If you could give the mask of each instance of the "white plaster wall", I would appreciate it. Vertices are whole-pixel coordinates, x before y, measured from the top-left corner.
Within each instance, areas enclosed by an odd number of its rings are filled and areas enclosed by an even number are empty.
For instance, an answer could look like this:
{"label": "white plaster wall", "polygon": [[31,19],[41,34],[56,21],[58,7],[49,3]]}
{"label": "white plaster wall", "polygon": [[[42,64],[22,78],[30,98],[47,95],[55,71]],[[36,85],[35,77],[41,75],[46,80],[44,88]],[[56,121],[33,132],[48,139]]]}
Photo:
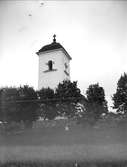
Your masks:
{"label": "white plaster wall", "polygon": [[[45,52],[41,53],[39,56],[39,74],[38,87],[39,91],[41,88],[45,88],[49,87],[53,89],[56,88],[59,83],[66,79],[70,79],[70,77],[67,77],[65,73],[64,72],[65,68],[64,63],[67,62],[65,63],[69,64],[69,60],[62,50],[53,50],[55,51]],[[56,71],[44,72],[44,71],[48,70],[48,66],[45,64],[50,60],[52,60],[54,62],[53,67],[53,69],[56,69]]]}

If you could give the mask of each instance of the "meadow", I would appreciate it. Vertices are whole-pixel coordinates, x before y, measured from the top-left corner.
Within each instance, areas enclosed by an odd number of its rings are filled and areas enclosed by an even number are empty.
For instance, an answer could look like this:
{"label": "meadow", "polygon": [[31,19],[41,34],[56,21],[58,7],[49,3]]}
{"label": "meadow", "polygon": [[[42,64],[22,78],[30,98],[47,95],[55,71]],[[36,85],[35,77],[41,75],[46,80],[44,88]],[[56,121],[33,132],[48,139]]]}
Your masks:
{"label": "meadow", "polygon": [[[86,128],[80,124],[78,125],[73,121],[69,122],[66,120],[58,120],[56,121],[46,121],[35,123],[33,129],[29,130],[24,130],[18,133],[10,134],[0,135],[0,162],[1,162],[0,166],[11,166],[15,167],[20,166],[26,167],[33,166],[41,167],[39,166],[48,166],[53,167],[57,166],[62,167],[74,166],[74,162],[77,161],[81,166],[96,167],[102,167],[100,166],[111,167],[117,166],[126,167],[127,165],[127,133],[126,129],[119,128],[107,126],[108,127],[97,126],[93,128],[89,127]],[[66,123],[69,127],[69,131],[65,131],[65,127]]]}

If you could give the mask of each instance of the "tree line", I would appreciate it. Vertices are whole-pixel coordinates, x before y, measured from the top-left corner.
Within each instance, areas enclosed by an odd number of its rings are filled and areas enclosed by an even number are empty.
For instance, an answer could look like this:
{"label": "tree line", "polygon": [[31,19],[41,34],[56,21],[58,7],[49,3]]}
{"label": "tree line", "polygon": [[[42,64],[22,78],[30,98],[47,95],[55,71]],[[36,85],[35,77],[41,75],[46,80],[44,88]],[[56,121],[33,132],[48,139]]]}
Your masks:
{"label": "tree line", "polygon": [[[103,114],[107,114],[109,112],[107,102],[105,98],[105,93],[104,88],[98,84],[100,83],[92,84],[87,88],[85,96],[81,92],[77,85],[76,81],[70,82],[72,81],[64,81],[59,84],[55,90],[48,88],[43,88],[37,92],[34,88],[27,85],[22,86],[18,87],[10,87],[0,88],[0,121],[4,123],[19,122],[23,122],[26,127],[31,127],[33,122],[40,118],[52,120],[59,116],[70,118],[83,118],[89,120],[93,123],[97,121]],[[113,108],[116,109],[117,113],[120,113],[126,116],[127,112],[127,75],[125,72],[119,79],[117,85],[116,93],[112,95],[113,104]]]}

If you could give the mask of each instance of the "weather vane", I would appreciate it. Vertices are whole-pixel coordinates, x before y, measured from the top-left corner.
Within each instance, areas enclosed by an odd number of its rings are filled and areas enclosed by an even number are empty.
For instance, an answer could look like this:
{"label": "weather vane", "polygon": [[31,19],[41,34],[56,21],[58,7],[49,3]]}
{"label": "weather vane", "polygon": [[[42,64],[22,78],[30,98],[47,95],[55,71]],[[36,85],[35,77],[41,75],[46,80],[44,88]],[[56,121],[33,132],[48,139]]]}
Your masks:
{"label": "weather vane", "polygon": [[56,35],[54,33],[53,38],[53,42],[56,42]]}

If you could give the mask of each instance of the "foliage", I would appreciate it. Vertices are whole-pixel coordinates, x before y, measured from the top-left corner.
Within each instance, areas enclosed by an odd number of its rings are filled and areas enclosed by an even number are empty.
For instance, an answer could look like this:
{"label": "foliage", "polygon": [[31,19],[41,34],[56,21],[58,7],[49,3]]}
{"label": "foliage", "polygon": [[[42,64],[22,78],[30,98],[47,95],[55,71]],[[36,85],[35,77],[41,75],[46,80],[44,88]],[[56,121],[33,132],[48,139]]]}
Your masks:
{"label": "foliage", "polygon": [[21,122],[21,120],[26,123],[26,126],[29,126],[30,124],[30,127],[32,122],[37,120],[39,116],[37,112],[38,106],[37,98],[38,99],[37,93],[33,88],[28,86],[29,85],[24,85],[24,86],[19,88],[18,90],[19,94],[19,104],[18,102],[19,110],[19,114],[18,112],[19,116]]}
{"label": "foliage", "polygon": [[74,117],[76,113],[76,104],[71,102],[65,101],[67,102],[61,101],[60,100],[57,104],[57,109],[59,116],[62,116],[70,118]]}
{"label": "foliage", "polygon": [[43,88],[39,91],[37,92],[39,97],[39,99],[44,100],[49,99],[53,99],[55,96],[54,90],[48,87],[49,88]]}
{"label": "foliage", "polygon": [[39,92],[38,90],[38,94],[40,101],[41,99],[40,108],[40,116],[44,118],[44,119],[48,119],[51,120],[55,118],[58,114],[56,108],[56,102],[54,98],[55,98],[55,94],[53,89],[49,88],[42,88]]}
{"label": "foliage", "polygon": [[43,119],[53,119],[57,116],[63,116],[72,117],[75,115],[76,111],[76,106],[81,96],[79,88],[77,88],[77,82],[73,82],[65,80],[61,83],[59,83],[59,84],[55,91],[49,88],[44,88],[39,91],[38,92],[39,99],[42,100],[40,107],[41,109],[41,116],[45,118]]}
{"label": "foliage", "polygon": [[59,83],[58,87],[56,89],[56,97],[62,99],[60,100],[64,99],[65,100],[67,98],[72,98],[72,101],[74,101],[73,97],[74,99],[75,97],[76,103],[77,101],[76,97],[77,98],[81,96],[80,90],[77,86],[77,82],[76,81],[72,82],[69,80],[65,80],[61,83]]}
{"label": "foliage", "polygon": [[54,119],[59,115],[56,107],[56,103],[54,102],[47,102],[41,105],[42,115],[44,119],[53,120]]}
{"label": "foliage", "polygon": [[[0,91],[0,102],[1,106],[0,111],[0,116],[2,121],[11,124],[9,123],[15,122],[19,122],[23,121],[25,123],[31,122],[37,120],[38,118],[37,112],[36,112],[38,105],[36,101],[37,99],[37,94],[35,90],[33,88],[26,85],[24,86],[19,88],[11,87],[2,88]],[[32,100],[34,101],[31,101]]]}
{"label": "foliage", "polygon": [[[23,121],[26,125],[31,126],[32,122],[37,120],[39,116],[44,117],[44,119],[53,119],[57,116],[61,116],[65,115],[69,117],[74,116],[74,115],[76,111],[76,106],[79,100],[78,98],[81,97],[80,91],[77,87],[77,82],[65,81],[64,82],[59,84],[55,91],[52,89],[48,88],[44,88],[39,91],[35,91],[33,88],[26,85],[16,88],[14,87],[4,88],[0,90],[0,107],[1,105],[0,112],[0,119],[5,122],[19,122]],[[39,111],[39,107],[40,105],[40,109]],[[40,99],[40,104],[39,102]]]}
{"label": "foliage", "polygon": [[55,95],[58,100],[59,98],[59,102],[57,103],[57,107],[59,115],[62,116],[72,117],[75,116],[75,115],[77,111],[76,107],[78,102],[80,101],[80,99],[82,96],[80,92],[80,90],[77,86],[77,82],[76,81],[72,82],[70,80],[66,80],[61,83],[59,83],[58,87],[56,89]]}
{"label": "foliage", "polygon": [[118,112],[122,113],[127,114],[127,74],[125,73],[122,75],[121,76],[119,80],[118,80],[116,93],[113,95],[112,99],[114,103],[114,104],[113,108],[117,110],[117,112]]}
{"label": "foliage", "polygon": [[90,85],[86,92],[87,99],[89,103],[97,103],[101,105],[103,105],[103,104],[105,101],[105,95],[103,87],[100,87],[98,83],[96,84]]}
{"label": "foliage", "polygon": [[13,87],[8,88],[7,86],[5,89],[4,87],[1,91],[1,103],[2,117],[2,121],[6,122],[17,121],[18,121],[18,106],[16,102],[16,100],[18,97],[18,92],[17,88]]}
{"label": "foliage", "polygon": [[4,120],[3,119],[3,112],[2,114],[3,109],[3,105],[2,102],[3,104],[2,97],[3,89],[1,87],[0,92],[0,121]]}
{"label": "foliage", "polygon": [[108,111],[107,105],[107,101],[105,99],[105,95],[103,87],[100,87],[98,83],[96,84],[90,85],[87,90],[86,93],[86,99],[84,99],[85,113],[82,115],[85,117],[89,120],[92,120],[88,122],[90,122],[94,124],[95,121],[98,120],[103,113],[107,113]]}

